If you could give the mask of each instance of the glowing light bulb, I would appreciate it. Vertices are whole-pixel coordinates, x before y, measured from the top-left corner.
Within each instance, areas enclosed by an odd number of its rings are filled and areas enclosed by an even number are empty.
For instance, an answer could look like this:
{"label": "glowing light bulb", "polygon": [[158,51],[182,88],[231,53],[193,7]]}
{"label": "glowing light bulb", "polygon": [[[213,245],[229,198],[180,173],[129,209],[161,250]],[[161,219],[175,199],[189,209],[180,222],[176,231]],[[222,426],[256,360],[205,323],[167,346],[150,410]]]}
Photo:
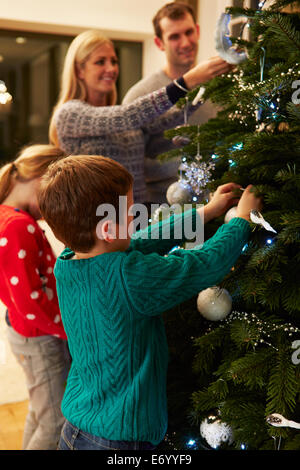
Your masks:
{"label": "glowing light bulb", "polygon": [[196,441],[194,439],[190,439],[187,443],[187,447],[192,448],[196,446]]}

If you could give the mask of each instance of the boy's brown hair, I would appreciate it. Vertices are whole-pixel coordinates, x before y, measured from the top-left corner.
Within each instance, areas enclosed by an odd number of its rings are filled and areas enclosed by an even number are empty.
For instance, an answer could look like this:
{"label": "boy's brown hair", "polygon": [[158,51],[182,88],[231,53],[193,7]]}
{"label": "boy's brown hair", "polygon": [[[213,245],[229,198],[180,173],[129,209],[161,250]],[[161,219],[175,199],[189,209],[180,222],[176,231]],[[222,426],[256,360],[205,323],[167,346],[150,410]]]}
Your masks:
{"label": "boy's brown hair", "polygon": [[101,218],[96,215],[97,207],[101,204],[110,204],[116,209],[117,224],[119,220],[119,196],[125,196],[132,187],[133,179],[131,175],[122,165],[107,157],[88,155],[80,155],[67,157],[50,166],[42,179],[38,195],[38,200],[41,213],[53,231],[54,235],[69,248],[76,252],[89,252],[96,242],[96,227]]}
{"label": "boy's brown hair", "polygon": [[157,12],[152,21],[154,29],[155,35],[161,39],[162,39],[162,32],[160,22],[162,18],[166,17],[172,20],[178,20],[183,18],[186,14],[190,14],[196,25],[196,16],[194,11],[191,6],[185,3],[176,2],[172,2],[165,5]]}

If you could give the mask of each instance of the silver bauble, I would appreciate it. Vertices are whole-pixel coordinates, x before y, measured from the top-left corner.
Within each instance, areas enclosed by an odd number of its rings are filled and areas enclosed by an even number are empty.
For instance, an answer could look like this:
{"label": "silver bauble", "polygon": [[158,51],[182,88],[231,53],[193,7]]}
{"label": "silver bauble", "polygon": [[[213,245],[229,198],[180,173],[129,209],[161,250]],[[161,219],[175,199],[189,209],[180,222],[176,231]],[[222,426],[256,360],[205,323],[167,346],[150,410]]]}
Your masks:
{"label": "silver bauble", "polygon": [[203,317],[210,321],[219,321],[225,319],[227,315],[231,312],[232,308],[232,299],[230,295],[226,289],[217,287],[212,287],[204,290],[199,293],[197,300],[197,308]]}
{"label": "silver bauble", "polygon": [[176,182],[172,183],[167,190],[166,197],[169,204],[181,204],[190,203],[192,200],[193,194],[190,187],[187,185],[181,180]]}
{"label": "silver bauble", "polygon": [[237,217],[237,206],[234,206],[230,209],[229,209],[225,215],[224,222],[227,223],[233,218]]}
{"label": "silver bauble", "polygon": [[200,434],[212,448],[216,449],[223,443],[228,443],[230,446],[233,442],[233,435],[231,427],[225,423],[221,422],[221,420],[214,416],[210,416],[203,420],[200,426]]}

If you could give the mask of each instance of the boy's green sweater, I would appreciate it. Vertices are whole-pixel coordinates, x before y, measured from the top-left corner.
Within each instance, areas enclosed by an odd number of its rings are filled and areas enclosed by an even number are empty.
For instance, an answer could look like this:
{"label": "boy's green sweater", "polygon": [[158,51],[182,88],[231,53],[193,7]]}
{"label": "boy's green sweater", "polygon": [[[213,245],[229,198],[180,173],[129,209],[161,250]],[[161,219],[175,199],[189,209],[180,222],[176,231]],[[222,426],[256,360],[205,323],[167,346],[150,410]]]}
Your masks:
{"label": "boy's green sweater", "polygon": [[[199,293],[203,289],[218,284],[230,270],[248,239],[250,231],[250,224],[242,218],[234,218],[226,225],[221,226],[214,236],[200,247],[189,250],[178,250],[164,257],[174,246],[185,241],[174,238],[174,227],[182,217],[177,215],[167,221],[171,226],[171,240],[145,239],[145,232],[137,232],[126,252],[111,252],[87,259],[76,260],[72,251],[66,248],[57,261],[54,272],[57,280],[57,288],[63,323],[67,334],[72,363],[62,404],[62,411],[67,420],[85,432],[111,440],[138,441],[148,441],[156,445],[163,439],[167,429],[167,410],[166,383],[168,356],[168,348],[161,313]],[[184,214],[184,223],[195,221],[198,215],[194,209]],[[160,232],[162,228],[160,223],[147,228],[150,234]]]}

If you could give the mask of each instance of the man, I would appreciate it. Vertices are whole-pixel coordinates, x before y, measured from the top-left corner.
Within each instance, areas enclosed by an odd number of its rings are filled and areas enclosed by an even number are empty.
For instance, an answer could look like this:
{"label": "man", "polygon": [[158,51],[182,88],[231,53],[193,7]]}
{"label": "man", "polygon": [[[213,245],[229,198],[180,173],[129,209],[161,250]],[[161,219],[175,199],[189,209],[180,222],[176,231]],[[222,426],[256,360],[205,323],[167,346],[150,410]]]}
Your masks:
{"label": "man", "polygon": [[[153,19],[153,23],[155,34],[154,40],[157,47],[166,54],[166,63],[163,69],[141,80],[130,89],[123,100],[124,104],[129,103],[141,96],[167,85],[171,81],[180,77],[195,65],[198,51],[198,43],[200,35],[199,26],[196,22],[195,13],[188,4],[173,2],[167,4],[160,9]],[[158,132],[145,130],[145,174],[148,196],[148,202],[161,203],[166,201],[165,196],[168,186],[178,179],[178,168],[180,161],[179,157],[163,164],[155,158],[160,154],[174,147],[171,142],[163,137],[163,132]],[[209,101],[197,109],[189,120],[189,124],[201,124],[216,114]],[[210,78],[219,75],[218,68],[222,63],[226,64],[222,59],[214,57],[206,62]],[[173,109],[164,115],[164,121],[162,128],[166,129],[168,117],[171,128],[183,123],[182,112],[180,117],[182,119],[173,126],[171,121],[176,122],[174,117],[178,110]]]}

